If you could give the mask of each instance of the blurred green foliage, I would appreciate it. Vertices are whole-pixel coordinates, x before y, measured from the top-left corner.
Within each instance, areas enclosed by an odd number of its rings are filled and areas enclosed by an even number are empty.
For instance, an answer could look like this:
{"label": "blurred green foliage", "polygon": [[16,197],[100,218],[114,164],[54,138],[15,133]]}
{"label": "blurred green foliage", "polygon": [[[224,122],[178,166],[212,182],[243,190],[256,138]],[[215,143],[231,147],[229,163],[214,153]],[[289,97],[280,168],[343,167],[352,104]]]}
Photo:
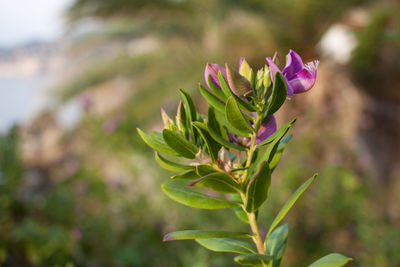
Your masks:
{"label": "blurred green foliage", "polygon": [[[269,1],[257,0],[179,1],[173,0],[143,1],[76,0],[69,11],[70,22],[92,17],[106,22],[100,31],[78,37],[70,47],[74,55],[84,55],[99,48],[122,44],[119,49],[108,53],[95,52],[83,69],[79,69],[74,77],[60,85],[57,96],[63,101],[68,101],[85,91],[95,91],[105,83],[122,77],[129,80],[133,93],[115,110],[100,116],[87,111],[78,126],[63,139],[66,147],[80,147],[72,154],[80,164],[72,174],[64,174],[62,163],[38,168],[24,165],[20,159],[18,128],[0,136],[0,266],[232,266],[230,255],[214,255],[189,241],[165,244],[161,242],[162,235],[168,231],[193,228],[214,229],[215,220],[221,229],[242,230],[244,225],[235,225],[231,212],[211,213],[179,207],[163,196],[159,185],[170,176],[154,165],[150,151],[138,138],[135,128],[156,128],[160,120],[159,107],[163,105],[170,114],[168,102],[177,101],[179,87],[192,91],[201,109],[202,103],[196,90],[198,81],[202,81],[206,61],[233,64],[243,55],[257,68],[265,64],[264,57],[272,54],[276,50],[284,55],[290,47],[310,58],[315,56],[315,45],[326,29],[354,6],[369,4],[373,12],[368,26],[358,32],[359,45],[354,52],[350,67],[356,79],[375,96],[387,99],[398,99],[399,77],[399,7],[395,0],[380,6],[381,1],[351,0],[280,0]],[[287,254],[282,266],[303,266],[332,250],[354,257],[354,266],[399,266],[400,235],[398,219],[399,210],[395,196],[399,184],[394,180],[392,186],[383,187],[366,173],[359,170],[351,160],[338,164],[321,156],[330,148],[347,152],[340,140],[333,139],[329,129],[322,133],[307,132],[293,138],[292,147],[286,152],[274,180],[276,184],[260,221],[268,225],[289,195],[318,167],[320,175],[314,186],[298,202],[287,218],[291,226]],[[129,45],[135,40],[150,36],[156,38],[160,45],[145,53],[130,50]],[[109,134],[103,130],[104,122],[116,122],[116,129]],[[112,169],[115,175],[111,175],[104,169],[115,162],[119,163]],[[316,111],[303,117],[314,122]]]}

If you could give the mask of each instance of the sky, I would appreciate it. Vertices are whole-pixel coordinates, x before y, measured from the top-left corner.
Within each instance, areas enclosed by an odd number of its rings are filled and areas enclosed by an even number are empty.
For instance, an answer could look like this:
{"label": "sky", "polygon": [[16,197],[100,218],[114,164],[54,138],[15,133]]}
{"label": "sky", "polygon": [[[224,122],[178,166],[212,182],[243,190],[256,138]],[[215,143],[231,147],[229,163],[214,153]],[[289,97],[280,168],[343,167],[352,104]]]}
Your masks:
{"label": "sky", "polygon": [[63,24],[62,13],[65,9],[74,0],[0,0],[0,47],[7,48],[25,43],[31,41],[50,41],[55,39],[61,35],[63,31]]}

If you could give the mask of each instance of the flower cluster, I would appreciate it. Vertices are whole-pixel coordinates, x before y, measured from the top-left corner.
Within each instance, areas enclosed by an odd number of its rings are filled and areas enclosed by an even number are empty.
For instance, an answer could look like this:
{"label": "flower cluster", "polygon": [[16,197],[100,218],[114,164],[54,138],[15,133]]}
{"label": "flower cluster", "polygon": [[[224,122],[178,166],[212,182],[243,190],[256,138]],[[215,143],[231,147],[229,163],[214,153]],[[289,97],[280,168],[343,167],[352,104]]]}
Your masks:
{"label": "flower cluster", "polygon": [[[191,97],[186,91],[180,90],[182,100],[178,106],[176,116],[174,120],[162,109],[162,117],[165,125],[162,133],[154,132],[149,135],[138,129],[139,134],[147,145],[156,150],[155,158],[161,167],[177,174],[171,176],[172,183],[162,185],[163,192],[173,200],[190,207],[205,209],[232,209],[237,218],[250,226],[251,232],[245,232],[206,230],[190,230],[178,231],[165,235],[164,241],[194,239],[201,245],[213,251],[222,252],[230,252],[240,254],[233,259],[241,265],[264,266],[278,267],[286,247],[288,231],[288,223],[279,225],[295,202],[313,181],[316,175],[308,179],[289,199],[284,205],[269,227],[265,239],[260,234],[257,218],[261,206],[267,201],[271,184],[272,174],[279,162],[283,152],[291,137],[288,133],[295,120],[290,121],[278,129],[274,115],[286,101],[287,97],[310,90],[314,85],[317,73],[318,61],[304,64],[299,55],[291,50],[287,54],[285,67],[280,71],[273,58],[266,58],[268,64],[255,73],[245,59],[240,59],[238,71],[227,65],[223,67],[216,64],[207,64],[205,70],[205,80],[207,87],[200,85],[200,92],[209,105],[207,116],[198,113]],[[341,267],[351,259],[334,252],[309,265],[313,267],[324,266]],[[205,188],[216,192],[211,196],[200,189]],[[253,240],[253,245],[249,243],[246,239]]]}
{"label": "flower cluster", "polygon": [[[315,61],[304,64],[300,56],[292,50],[290,50],[286,57],[286,64],[282,71],[276,66],[275,61],[276,55],[274,59],[266,57],[269,67],[270,80],[274,81],[274,77],[277,72],[282,73],[286,83],[288,96],[305,92],[311,89],[315,83],[319,61]],[[239,73],[242,77],[236,78],[239,75],[231,70],[228,65],[224,68],[216,64],[207,63],[205,70],[205,81],[208,87],[211,88],[210,84],[221,89],[221,86],[218,77],[218,73],[221,72],[223,76],[237,96],[242,97],[244,96],[240,92],[251,92],[251,79],[254,78],[250,72],[248,64],[244,58],[241,58],[239,62]],[[261,125],[257,135],[256,144],[259,144],[273,134],[277,128],[275,117],[271,116]],[[248,146],[250,139],[246,137],[235,136],[234,134],[228,132],[228,136],[231,141],[243,146]],[[240,79],[241,86],[246,89],[241,90],[237,88],[238,79]],[[261,74],[256,77],[262,77]]]}

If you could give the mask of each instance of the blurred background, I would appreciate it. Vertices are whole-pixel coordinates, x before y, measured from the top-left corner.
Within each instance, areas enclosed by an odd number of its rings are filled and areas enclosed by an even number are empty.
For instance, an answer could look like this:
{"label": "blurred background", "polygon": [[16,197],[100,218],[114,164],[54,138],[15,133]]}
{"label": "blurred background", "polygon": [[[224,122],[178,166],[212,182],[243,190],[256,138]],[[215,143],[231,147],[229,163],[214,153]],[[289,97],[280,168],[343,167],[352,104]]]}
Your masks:
{"label": "blurred background", "polygon": [[329,252],[340,252],[355,259],[351,266],[400,267],[400,15],[400,3],[396,0],[189,0],[20,0],[1,2],[0,14],[0,266],[167,266],[220,267],[234,266],[232,255],[212,253],[190,241],[161,243],[163,233],[181,229],[221,229],[242,230],[248,227],[237,221],[232,211],[203,211],[184,207],[166,198],[160,190],[160,184],[168,182],[170,174],[155,165],[153,152],[137,137],[136,126],[148,131],[161,129],[160,106],[172,115],[179,99],[178,89],[183,88],[192,93],[198,108],[205,113],[205,104],[197,90],[199,82],[204,84],[203,72],[207,62],[237,66],[240,57],[245,57],[256,70],[264,66],[266,57],[278,51],[282,65],[289,48],[298,52],[305,61],[321,60],[316,85],[309,93],[292,97],[278,114],[278,124],[282,125],[294,117],[299,117],[293,128],[294,137],[276,172],[269,201],[264,205],[259,223],[266,227],[288,197],[302,182],[316,171],[320,174],[315,184],[305,193],[286,218],[290,225],[288,247],[281,266],[305,266]]}

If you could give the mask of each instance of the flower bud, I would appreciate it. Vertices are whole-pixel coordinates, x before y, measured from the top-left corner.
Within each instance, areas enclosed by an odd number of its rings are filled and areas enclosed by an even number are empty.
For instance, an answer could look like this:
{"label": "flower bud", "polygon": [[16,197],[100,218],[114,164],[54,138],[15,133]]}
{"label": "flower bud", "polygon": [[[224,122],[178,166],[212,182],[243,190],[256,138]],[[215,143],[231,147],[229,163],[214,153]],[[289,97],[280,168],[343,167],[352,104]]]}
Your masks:
{"label": "flower bud", "polygon": [[228,81],[228,83],[232,90],[237,96],[242,97],[246,95],[251,92],[252,92],[252,87],[250,83],[247,79],[231,68],[226,64],[226,69]]}
{"label": "flower bud", "polygon": [[168,115],[162,107],[161,109],[161,114],[164,125],[164,128],[170,130],[176,130],[176,126],[175,126],[173,121],[172,120]]}

